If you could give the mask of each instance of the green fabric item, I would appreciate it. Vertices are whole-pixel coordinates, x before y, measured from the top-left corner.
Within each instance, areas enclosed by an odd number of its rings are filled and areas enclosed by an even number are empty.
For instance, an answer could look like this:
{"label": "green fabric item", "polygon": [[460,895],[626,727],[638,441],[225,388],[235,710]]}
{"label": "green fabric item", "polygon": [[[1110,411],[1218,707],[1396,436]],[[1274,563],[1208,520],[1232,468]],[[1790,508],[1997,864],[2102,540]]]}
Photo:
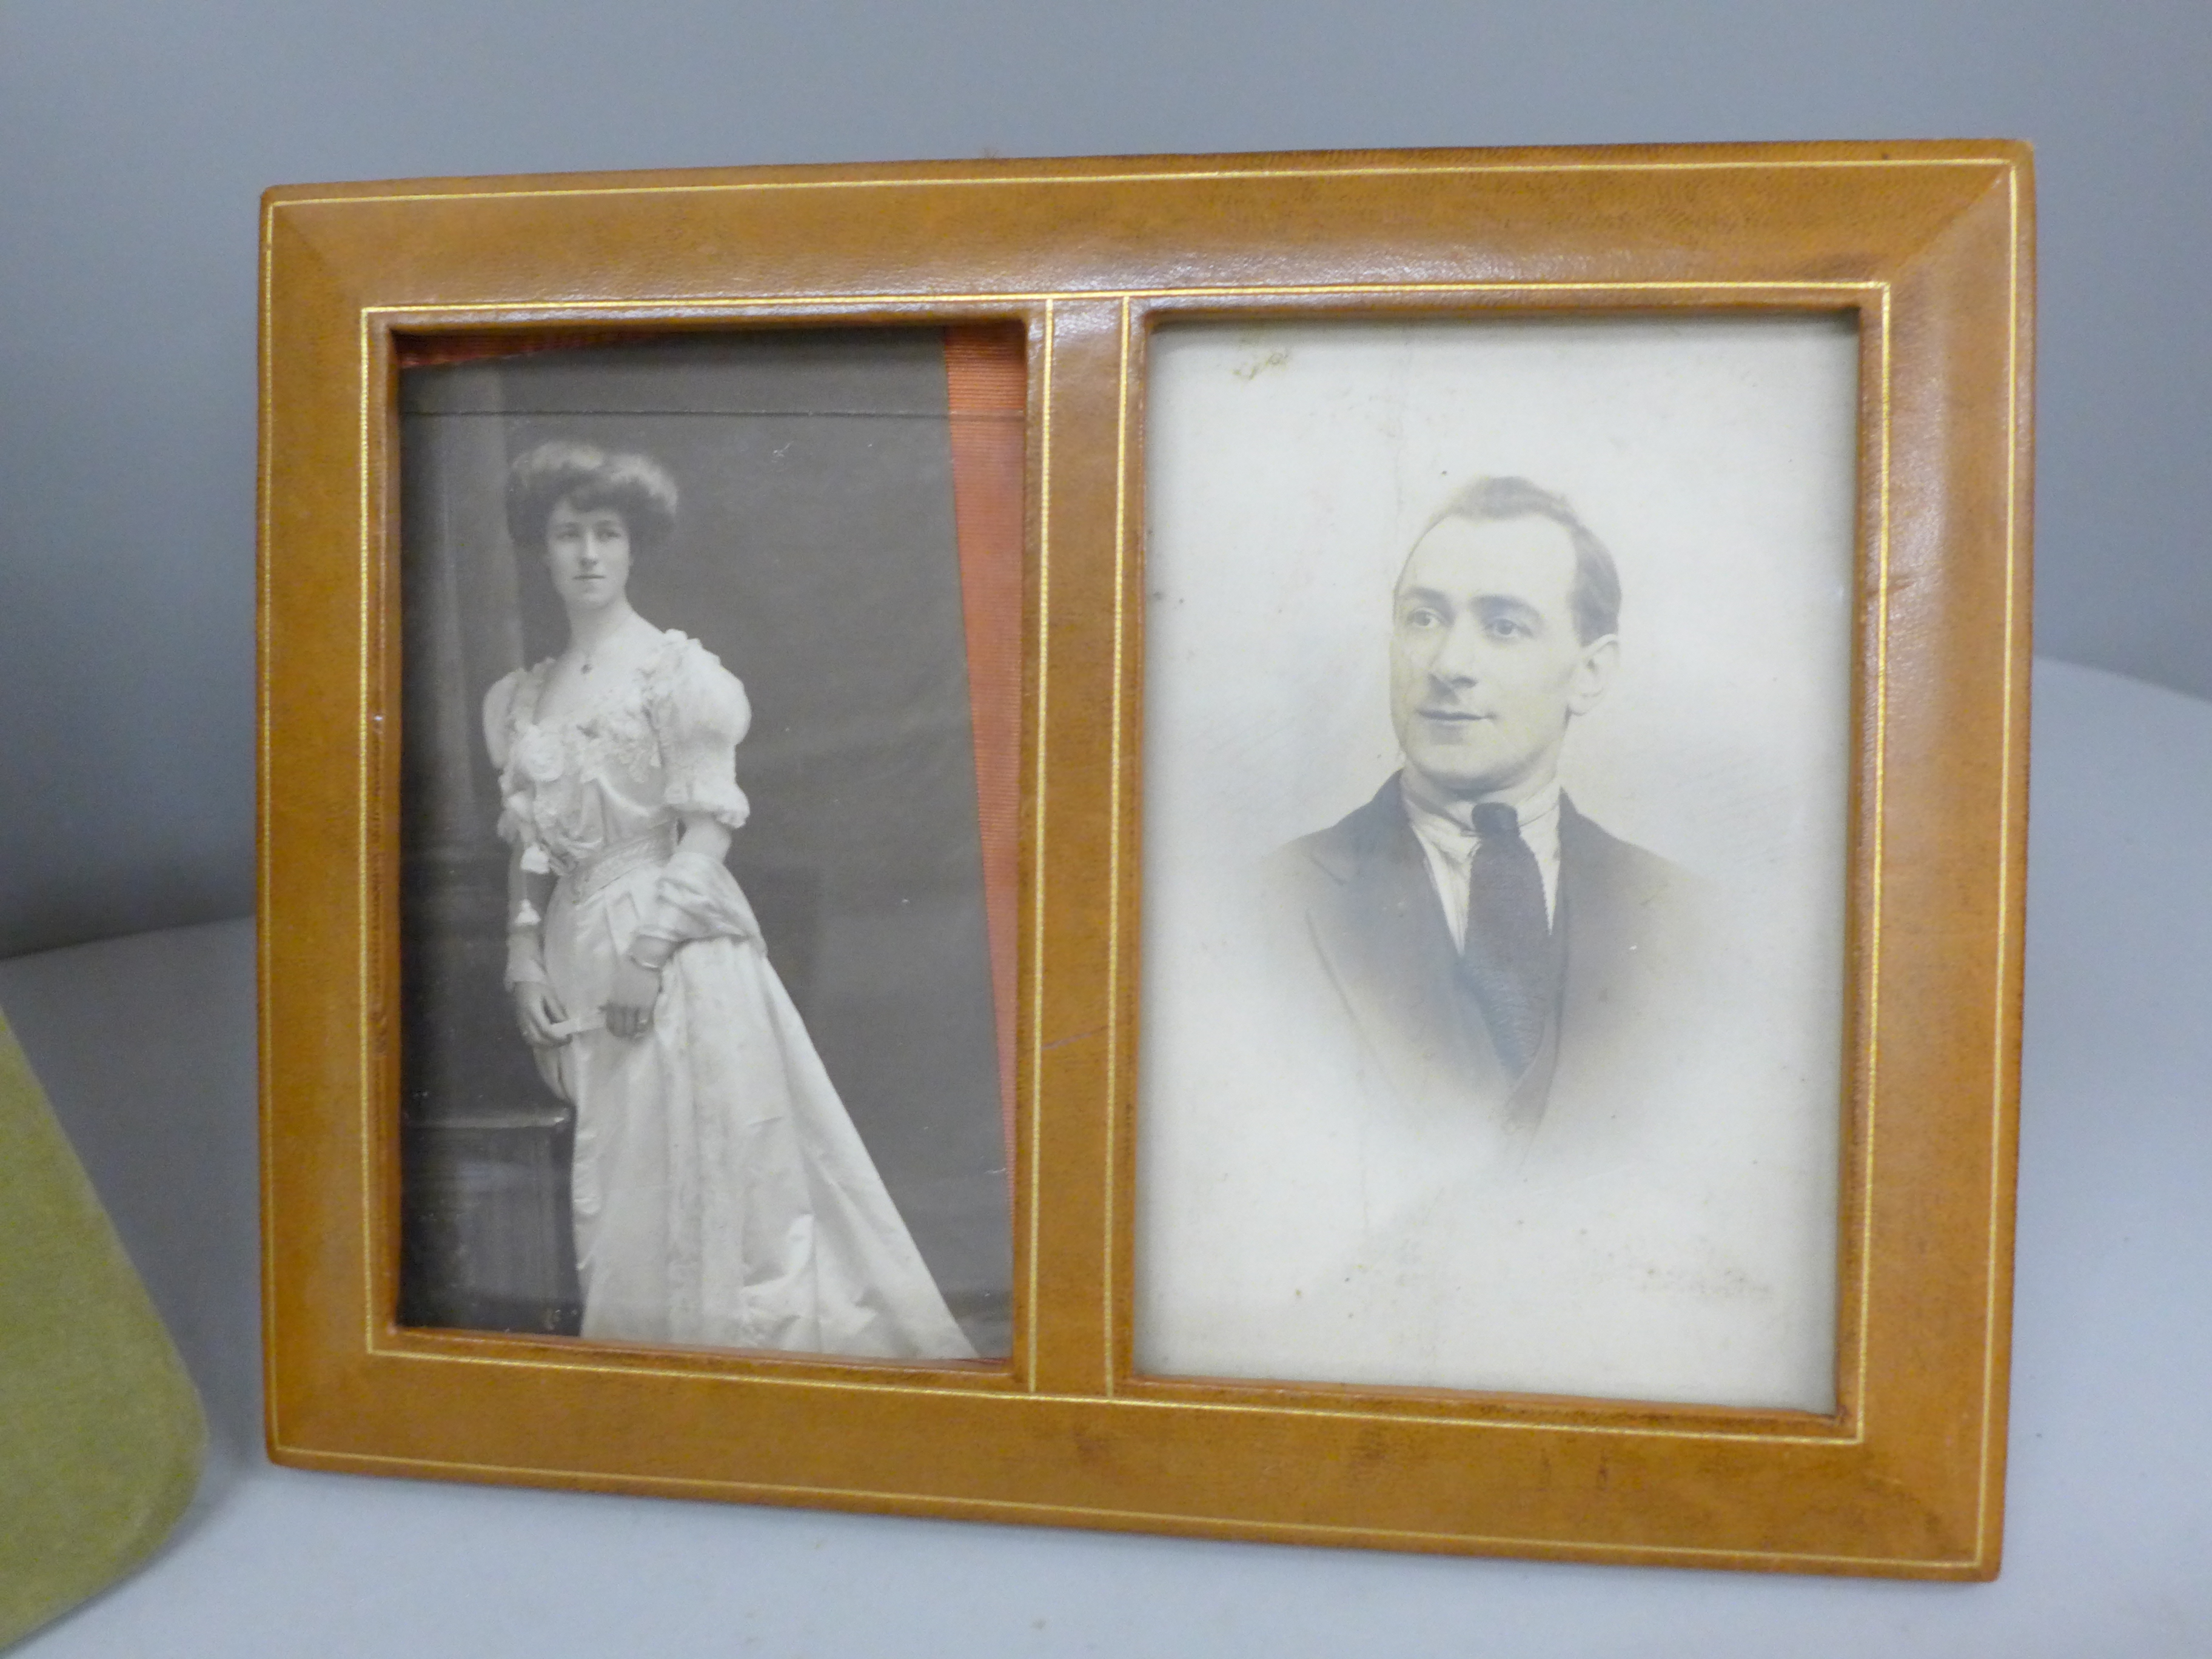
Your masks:
{"label": "green fabric item", "polygon": [[0,1018],[0,1644],[14,1640],[73,1607],[148,1558],[173,1526],[195,1490],[205,1444],[205,1425],[190,1380],[12,1034]]}

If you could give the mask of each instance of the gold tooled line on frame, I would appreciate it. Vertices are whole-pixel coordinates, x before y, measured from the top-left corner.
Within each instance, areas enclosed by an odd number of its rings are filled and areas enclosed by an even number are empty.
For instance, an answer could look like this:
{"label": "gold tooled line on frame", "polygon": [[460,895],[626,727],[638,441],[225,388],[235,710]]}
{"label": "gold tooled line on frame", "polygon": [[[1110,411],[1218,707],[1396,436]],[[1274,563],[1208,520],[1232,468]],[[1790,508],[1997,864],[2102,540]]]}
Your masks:
{"label": "gold tooled line on frame", "polygon": [[1790,1562],[1869,1570],[1884,1567],[1972,1569],[1979,1558],[1853,1555],[1736,1547],[1565,1541],[1547,1538],[1236,1518],[1226,1520],[1184,1513],[1009,1499],[884,1492],[866,1488],[675,1476],[600,1474],[566,1469],[363,1453],[313,1451],[305,1455],[323,1468],[393,1468],[402,1473],[442,1469],[465,1480],[515,1475],[555,1489],[653,1492],[659,1494],[805,1503],[842,1498],[894,1513],[954,1515],[986,1520],[1012,1511],[1040,1517],[1088,1517],[1188,1535],[1239,1538],[1261,1534],[1279,1541],[1355,1545],[1378,1540],[1474,1547],[1494,1553],[1524,1553],[1533,1547],[1554,1559],[1698,1565],[1719,1561]]}
{"label": "gold tooled line on frame", "polygon": [[269,204],[270,212],[313,206],[635,196],[1031,185],[1103,185],[1141,183],[1197,183],[1251,180],[1473,176],[1488,173],[1565,173],[1749,171],[1794,169],[1839,170],[1894,167],[2011,168],[2011,162],[1996,156],[1743,157],[1701,160],[1407,163],[1336,167],[1162,169],[1109,173],[1051,173],[733,180],[659,185],[590,185],[488,190],[462,188],[386,193],[362,192],[285,198]]}
{"label": "gold tooled line on frame", "polygon": [[[358,319],[356,363],[360,386],[357,438],[358,514],[358,670],[356,739],[356,799],[364,805],[355,826],[356,901],[363,929],[363,945],[356,960],[357,1006],[365,1015],[375,1006],[380,956],[374,946],[380,919],[374,909],[377,820],[368,806],[379,799],[380,780],[372,775],[379,746],[372,738],[377,691],[381,688],[380,629],[376,604],[382,590],[381,562],[370,496],[374,332],[371,314],[364,309]],[[364,1016],[359,1022],[362,1137],[359,1165],[363,1224],[359,1240],[363,1286],[364,1346],[373,1348],[381,1321],[375,1292],[378,1221],[374,1170],[380,1099],[377,1022]]]}
{"label": "gold tooled line on frame", "polygon": [[1867,1387],[1869,1357],[1869,1324],[1871,1299],[1874,1203],[1880,1062],[1881,946],[1885,882],[1886,781],[1888,674],[1893,377],[1891,289],[1884,283],[1879,293],[1880,355],[1876,504],[1875,655],[1870,899],[1868,927],[1865,1055],[1866,1086],[1863,1143],[1859,1151],[1859,1284],[1851,1424],[1856,1442],[1865,1439],[1869,1416]]}
{"label": "gold tooled line on frame", "polygon": [[[272,632],[273,583],[268,551],[271,539],[273,453],[273,252],[274,210],[262,213],[258,333],[259,411],[258,438],[256,618],[257,853],[256,860],[257,917],[270,915],[272,893],[270,854],[273,822],[270,757],[272,750],[272,701],[269,690],[274,655]],[[277,1299],[273,1252],[274,1139],[270,1094],[275,1071],[270,1010],[273,979],[270,966],[271,946],[265,922],[257,929],[256,952],[258,1154],[264,1234],[259,1241],[262,1346],[261,1365],[267,1433],[274,1439],[279,1436],[278,1404],[281,1391],[275,1386],[273,1337]]]}
{"label": "gold tooled line on frame", "polygon": [[1044,301],[1042,363],[1040,375],[1039,501],[1034,785],[1033,847],[1030,874],[1033,909],[1030,972],[1030,1176],[1025,1200],[1028,1208],[1026,1362],[1022,1379],[1029,1393],[1038,1393],[1037,1363],[1041,1299],[1039,1255],[1042,1193],[1041,1169],[1044,1090],[1043,988],[1047,916],[1046,883],[1050,619],[1053,372],[1056,350],[1057,310],[1054,299]]}
{"label": "gold tooled line on frame", "polygon": [[1129,668],[1125,658],[1127,466],[1127,434],[1130,389],[1131,301],[1124,295],[1119,307],[1114,577],[1113,683],[1110,716],[1106,1040],[1104,1183],[1102,1299],[1104,1329],[1103,1393],[1112,1397],[1116,1380],[1115,1265],[1117,1259],[1117,1206],[1122,930],[1121,842],[1125,690]]}
{"label": "gold tooled line on frame", "polygon": [[889,307],[965,307],[1148,299],[1267,297],[1302,298],[1401,295],[1445,299],[1456,295],[1541,293],[1547,295],[1624,292],[1762,292],[1778,295],[1865,293],[1886,285],[1879,278],[1783,279],[1516,280],[1157,286],[987,290],[917,290],[871,294],[717,294],[610,301],[562,300],[381,304],[366,308],[377,317],[434,317],[456,327],[476,317],[531,314],[548,319],[631,320],[677,313],[704,320],[802,313],[831,316]]}
{"label": "gold tooled line on frame", "polygon": [[[945,1382],[799,1375],[771,1370],[736,1372],[711,1364],[685,1364],[647,1359],[621,1364],[589,1359],[587,1344],[552,1355],[483,1354],[386,1346],[375,1352],[377,1359],[406,1363],[562,1372],[592,1376],[674,1379],[725,1388],[798,1388],[848,1393],[1010,1402],[1007,1410],[1032,1401],[1045,1407],[1066,1405],[1101,1406],[1120,1410],[1206,1413],[1218,1416],[1290,1415],[1320,1420],[1382,1423],[1459,1431],[1582,1432],[1621,1438],[1657,1438],[1853,1449],[1863,1437],[1844,1432],[1804,1432],[1718,1426],[1693,1427],[1559,1421],[1530,1415],[1474,1418],[1444,1414],[1457,1403],[1424,1400],[1421,1409],[1391,1410],[1325,1403],[1334,1395],[1254,1401],[1187,1399],[1083,1390],[1050,1393],[992,1382],[1006,1376],[1004,1371],[975,1371],[975,1386],[956,1387]],[[836,1363],[836,1356],[793,1353],[777,1356],[790,1360]],[[1467,1401],[1477,1404],[1510,1397],[1466,1391]],[[936,1377],[957,1373],[917,1365],[916,1375]],[[758,1357],[728,1350],[730,1360]],[[1584,1401],[1584,1409],[1617,1402]]]}
{"label": "gold tooled line on frame", "polygon": [[2006,378],[2005,561],[2001,700],[1997,896],[1992,1054],[1988,1230],[1984,1274],[1984,1326],[1975,1559],[1985,1560],[1990,1502],[1992,1493],[1992,1451],[1998,1327],[1999,1245],[2005,1177],[2007,1042],[2012,1000],[2008,985],[2012,814],[2016,786],[2013,743],[2018,592],[2018,462],[2020,404],[2019,357],[2022,317],[2020,294],[2020,176],[2017,166],[2008,167],[2008,326]]}
{"label": "gold tooled line on frame", "polygon": [[[1112,826],[1112,896],[1109,901],[1109,1001],[1119,985],[1119,803],[1121,786],[1122,664],[1125,596],[1127,446],[1131,301],[1136,298],[1413,293],[1441,295],[1513,292],[1759,291],[1778,294],[1872,293],[1879,295],[1884,318],[1882,405],[1881,411],[1882,490],[1880,502],[1880,590],[1884,602],[1877,609],[1881,635],[1878,647],[1877,708],[1883,706],[1887,676],[1887,471],[1889,453],[1888,284],[1858,280],[1821,281],[1501,282],[1225,287],[1217,289],[1056,290],[1042,294],[766,296],[757,301],[724,300],[720,304],[787,313],[817,306],[851,310],[871,303],[983,304],[1019,300],[1043,300],[1046,331],[1045,362],[1042,364],[1037,797],[1034,886],[1032,1008],[1042,1013],[1047,806],[1050,792],[1045,762],[1048,734],[1045,729],[1048,694],[1052,376],[1056,355],[1056,301],[1120,300],[1122,307],[1121,392],[1123,399],[1118,420],[1116,556],[1115,663],[1112,788],[1115,810]],[[369,541],[370,511],[366,465],[369,422],[368,331],[371,318],[434,313],[453,319],[486,311],[531,311],[574,317],[613,311],[696,309],[702,301],[653,301],[625,307],[498,302],[490,306],[386,306],[365,308],[362,314],[363,330],[362,441],[363,550]],[[1041,1178],[1042,1023],[1032,1013],[1031,1193],[1030,1232],[1028,1375],[1024,1380],[1031,1395],[1038,1393],[1036,1315],[1040,1298],[1040,1268],[1037,1251],[1041,1206],[1035,1194]],[[1755,1440],[1775,1443],[1849,1444],[1863,1439],[1863,1412],[1855,1433],[1847,1438],[1835,1435],[1787,1436],[1757,1431],[1620,1427],[1507,1421],[1465,1425],[1554,1430],[1562,1426],[1606,1433]],[[1121,1403],[1214,1411],[1291,1410],[1304,1413],[1381,1421],[1448,1421],[1446,1419],[1395,1411],[1347,1411],[1281,1401],[1264,1407],[1226,1402],[1153,1401],[1120,1396]],[[747,1376],[747,1381],[965,1397],[993,1391],[872,1381]],[[1108,1216],[1108,1389],[1103,1399],[1116,1398],[1112,1393],[1112,1233],[1115,1222],[1109,1159]],[[411,1358],[436,1358],[470,1364],[496,1363],[536,1366],[544,1359],[494,1360],[489,1357],[406,1353]],[[1116,1076],[1118,1009],[1109,1010],[1109,1086],[1111,1092]],[[1879,939],[1881,807],[1876,805],[1875,886],[1876,890],[1874,937]],[[369,1350],[394,1358],[406,1351],[378,1347],[372,1297]],[[1886,715],[1877,713],[1877,760],[1875,768],[1878,804],[1883,770],[1879,747]],[[1869,1255],[1870,1203],[1862,1210],[1863,1258]],[[365,1144],[362,1166],[365,1200],[374,1176]],[[631,1375],[648,1368],[562,1366],[563,1369],[602,1370]],[[1863,1392],[1866,1346],[1863,1340],[1864,1301],[1862,1297],[1860,1370]],[[1110,1103],[1109,1110],[1109,1148],[1111,1152],[1118,1113]],[[361,608],[364,639],[370,627],[368,596]],[[1869,1136],[1866,1186],[1871,1197],[1872,1148]],[[369,708],[364,664],[363,721]],[[1052,1394],[1051,1398],[1082,1400],[1081,1394]],[[702,1373],[684,1370],[658,1373],[698,1376]],[[359,763],[364,769],[369,764],[365,747]],[[364,1254],[373,1290],[373,1264]],[[1869,1062],[1876,1045],[1869,1039]]]}

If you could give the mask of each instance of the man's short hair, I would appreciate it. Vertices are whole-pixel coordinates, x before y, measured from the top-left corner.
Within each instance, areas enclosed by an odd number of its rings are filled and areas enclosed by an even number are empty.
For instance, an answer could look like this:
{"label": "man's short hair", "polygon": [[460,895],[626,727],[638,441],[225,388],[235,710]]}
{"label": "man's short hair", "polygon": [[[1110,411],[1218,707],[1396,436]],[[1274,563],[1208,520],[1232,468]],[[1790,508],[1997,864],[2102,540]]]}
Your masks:
{"label": "man's short hair", "polygon": [[1585,645],[1618,631],[1622,594],[1617,568],[1610,552],[1562,497],[1517,476],[1476,478],[1456,493],[1423,529],[1422,535],[1450,520],[1480,522],[1539,516],[1558,524],[1568,533],[1575,555],[1575,569],[1570,592],[1570,605],[1579,640]]}

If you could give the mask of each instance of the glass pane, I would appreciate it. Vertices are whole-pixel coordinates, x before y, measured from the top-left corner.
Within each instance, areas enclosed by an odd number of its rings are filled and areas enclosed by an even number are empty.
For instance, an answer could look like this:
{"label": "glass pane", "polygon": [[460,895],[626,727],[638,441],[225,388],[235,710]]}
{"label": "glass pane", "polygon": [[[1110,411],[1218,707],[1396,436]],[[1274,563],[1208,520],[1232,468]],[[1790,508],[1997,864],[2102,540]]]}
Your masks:
{"label": "glass pane", "polygon": [[1144,963],[1136,1362],[1143,1370],[1830,1409],[1833,1403],[1858,354],[1850,317],[1806,315],[1179,325],[1155,337],[1148,389]]}
{"label": "glass pane", "polygon": [[1009,1352],[1011,1246],[1007,1147],[1018,721],[1023,341],[1012,330],[855,329],[701,334],[529,349],[469,339],[417,342],[403,378],[404,1321],[422,1325],[568,1333],[603,1340],[948,1359]]}

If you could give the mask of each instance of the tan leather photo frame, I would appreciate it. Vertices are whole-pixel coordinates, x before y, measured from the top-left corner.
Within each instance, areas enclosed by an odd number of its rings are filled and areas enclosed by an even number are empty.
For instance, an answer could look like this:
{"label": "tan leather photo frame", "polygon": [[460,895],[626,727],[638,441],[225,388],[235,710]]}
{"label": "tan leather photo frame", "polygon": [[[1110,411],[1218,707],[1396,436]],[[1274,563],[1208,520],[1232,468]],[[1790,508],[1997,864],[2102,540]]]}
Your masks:
{"label": "tan leather photo frame", "polygon": [[[301,1468],[1340,1546],[1922,1578],[1994,1577],[2003,1499],[2025,834],[2033,288],[2031,158],[2021,144],[1904,143],[985,161],[286,186],[266,197],[262,247],[259,842],[265,1366],[270,1455]],[[1599,1021],[1680,991],[1648,1053]],[[1700,895],[1695,951],[1658,919]]]}

